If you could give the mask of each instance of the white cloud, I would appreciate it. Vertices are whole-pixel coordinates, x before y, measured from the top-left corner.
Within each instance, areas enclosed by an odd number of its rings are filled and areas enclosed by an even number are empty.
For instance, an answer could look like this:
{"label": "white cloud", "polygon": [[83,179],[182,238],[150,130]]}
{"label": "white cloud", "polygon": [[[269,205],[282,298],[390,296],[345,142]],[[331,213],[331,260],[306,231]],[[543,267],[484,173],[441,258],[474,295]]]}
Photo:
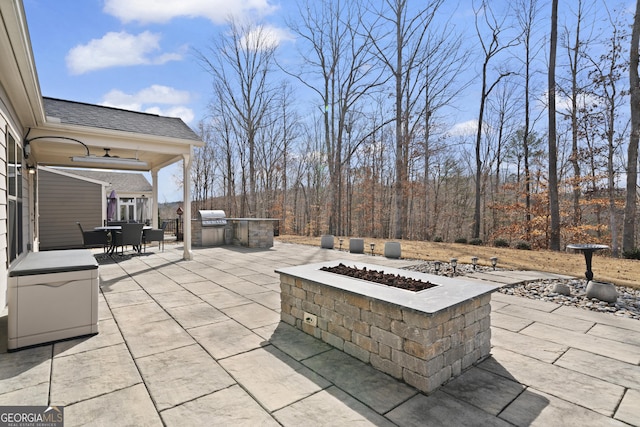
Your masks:
{"label": "white cloud", "polygon": [[[187,123],[193,122],[194,116],[194,111],[184,105],[190,103],[191,97],[188,92],[161,85],[153,85],[136,92],[138,93],[129,94],[117,89],[112,90],[104,95],[101,105],[129,110],[145,112],[170,117],[178,117]],[[168,106],[166,107],[161,107],[157,104]]]}
{"label": "white cloud", "polygon": [[176,117],[182,119],[186,124],[191,123],[194,119],[194,114],[193,110],[187,107],[183,106],[174,106],[169,108],[163,109],[159,107],[155,106],[153,107],[145,108],[144,112],[148,113],[155,114],[167,117]]}
{"label": "white cloud", "polygon": [[287,30],[283,28],[276,27],[269,25],[257,26],[253,31],[252,31],[247,34],[240,40],[241,48],[258,48],[262,47],[267,48],[277,47],[281,43],[285,41],[294,41],[295,37]]}
{"label": "white cloud", "polygon": [[151,53],[160,49],[159,43],[160,35],[146,31],[137,35],[133,35],[123,32],[109,32],[100,39],[94,39],[85,45],[79,45],[71,49],[66,57],[67,66],[72,74],[81,74],[86,72],[110,67],[146,64],[162,64],[170,61],[183,59],[181,53],[166,53],[153,57]]}
{"label": "white cloud", "polygon": [[125,23],[136,21],[140,23],[165,23],[176,17],[186,17],[190,18],[203,17],[217,24],[222,24],[231,16],[238,17],[253,15],[263,16],[274,12],[278,8],[268,2],[270,0],[140,0],[105,0],[104,12],[116,17]]}
{"label": "white cloud", "polygon": [[467,136],[476,134],[478,129],[477,126],[478,120],[467,120],[469,121],[461,122],[456,124],[449,130],[448,134],[452,136]]}

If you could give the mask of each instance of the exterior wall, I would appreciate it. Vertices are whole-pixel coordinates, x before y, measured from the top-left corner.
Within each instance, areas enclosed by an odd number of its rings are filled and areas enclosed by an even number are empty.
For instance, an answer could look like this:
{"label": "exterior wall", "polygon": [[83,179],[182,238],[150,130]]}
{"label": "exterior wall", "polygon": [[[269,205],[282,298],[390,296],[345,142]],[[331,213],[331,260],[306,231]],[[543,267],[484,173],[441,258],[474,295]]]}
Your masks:
{"label": "exterior wall", "polygon": [[40,250],[44,250],[82,247],[82,237],[77,226],[76,222],[80,222],[86,230],[103,224],[103,192],[102,185],[40,169],[38,173],[39,199]]}
{"label": "exterior wall", "polygon": [[[371,365],[375,368],[407,383],[426,393],[431,393],[445,382],[490,354],[490,294],[474,298],[432,314],[425,313],[363,295],[353,293],[324,284],[281,274],[281,320]],[[305,312],[317,316],[317,326],[304,322]]]}
{"label": "exterior wall", "polygon": [[[22,126],[18,123],[17,118],[4,89],[0,84],[0,311],[6,307],[7,299],[8,249],[8,240],[7,221],[8,217],[7,186],[7,150],[6,143],[7,139],[6,135],[9,131],[14,139],[19,142],[23,140]],[[30,223],[29,212],[31,212],[31,201],[30,203],[31,192],[28,186],[29,181],[27,176],[23,173],[23,192],[22,196],[23,206],[22,215],[23,253],[25,252],[28,244],[33,237],[29,232],[31,221]]]}

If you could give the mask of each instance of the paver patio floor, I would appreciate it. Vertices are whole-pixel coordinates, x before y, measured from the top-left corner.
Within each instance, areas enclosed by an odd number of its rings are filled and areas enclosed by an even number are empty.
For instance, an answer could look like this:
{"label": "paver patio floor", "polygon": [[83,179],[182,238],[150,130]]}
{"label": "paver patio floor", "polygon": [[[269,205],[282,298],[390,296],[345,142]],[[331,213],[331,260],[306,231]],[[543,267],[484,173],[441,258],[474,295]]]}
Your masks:
{"label": "paver patio floor", "polygon": [[[428,396],[279,321],[279,279],[276,268],[337,259],[356,260],[402,268],[418,261],[397,260],[276,242],[272,249],[261,250],[236,247],[194,248],[192,261],[182,261],[182,246],[167,244],[165,251],[119,258],[101,263],[100,323],[98,335],[8,353],[6,349],[7,314],[0,316],[0,405],[64,405],[65,425],[146,426],[258,425],[311,426],[371,425],[428,426],[586,426],[640,426],[640,321],[496,293],[492,295],[492,355]],[[532,271],[517,277],[531,277]]]}

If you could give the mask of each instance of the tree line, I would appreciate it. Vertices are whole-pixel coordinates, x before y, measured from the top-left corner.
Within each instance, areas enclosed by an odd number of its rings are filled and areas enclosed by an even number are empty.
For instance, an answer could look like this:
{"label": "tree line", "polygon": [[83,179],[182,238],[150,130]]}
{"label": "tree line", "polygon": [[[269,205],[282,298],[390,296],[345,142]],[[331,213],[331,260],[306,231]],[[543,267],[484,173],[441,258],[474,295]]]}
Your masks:
{"label": "tree line", "polygon": [[[280,232],[312,235],[329,234],[446,241],[469,239],[515,243],[557,250],[571,242],[597,242],[610,244],[613,254],[637,251],[637,159],[640,104],[638,77],[638,14],[603,0],[578,0],[559,6],[558,1],[516,0],[496,6],[495,2],[477,1],[454,9],[444,0],[421,2],[405,0],[318,0],[297,2],[286,23],[293,42],[281,42],[273,28],[261,23],[230,20],[226,29],[195,56],[212,78],[209,116],[201,120],[197,130],[206,145],[194,152],[192,172],[194,209],[224,209],[228,216],[280,218]],[[474,119],[457,123],[461,111],[473,112]]]}

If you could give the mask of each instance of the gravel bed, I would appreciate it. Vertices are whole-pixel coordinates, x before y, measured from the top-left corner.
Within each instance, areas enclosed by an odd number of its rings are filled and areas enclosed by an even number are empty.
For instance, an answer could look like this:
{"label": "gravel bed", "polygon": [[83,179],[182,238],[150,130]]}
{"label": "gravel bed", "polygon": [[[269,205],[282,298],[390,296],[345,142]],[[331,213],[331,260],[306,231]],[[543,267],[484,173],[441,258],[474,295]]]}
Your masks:
{"label": "gravel bed", "polygon": [[[499,289],[501,293],[556,303],[580,308],[597,312],[609,313],[618,316],[640,320],[640,289],[621,286],[616,286],[618,297],[617,301],[611,304],[595,299],[587,299],[585,295],[587,283],[585,279],[570,279],[568,280],[540,280],[518,285],[506,285]],[[433,262],[426,262],[408,267],[405,269],[432,274],[436,274]],[[571,293],[568,297],[551,291],[552,287],[558,283],[563,283],[570,287]],[[456,271],[456,276],[463,276],[474,271],[472,264],[458,264]],[[437,274],[452,277],[453,270],[448,263],[442,263],[440,270]],[[492,267],[477,266],[477,271],[492,271]]]}

